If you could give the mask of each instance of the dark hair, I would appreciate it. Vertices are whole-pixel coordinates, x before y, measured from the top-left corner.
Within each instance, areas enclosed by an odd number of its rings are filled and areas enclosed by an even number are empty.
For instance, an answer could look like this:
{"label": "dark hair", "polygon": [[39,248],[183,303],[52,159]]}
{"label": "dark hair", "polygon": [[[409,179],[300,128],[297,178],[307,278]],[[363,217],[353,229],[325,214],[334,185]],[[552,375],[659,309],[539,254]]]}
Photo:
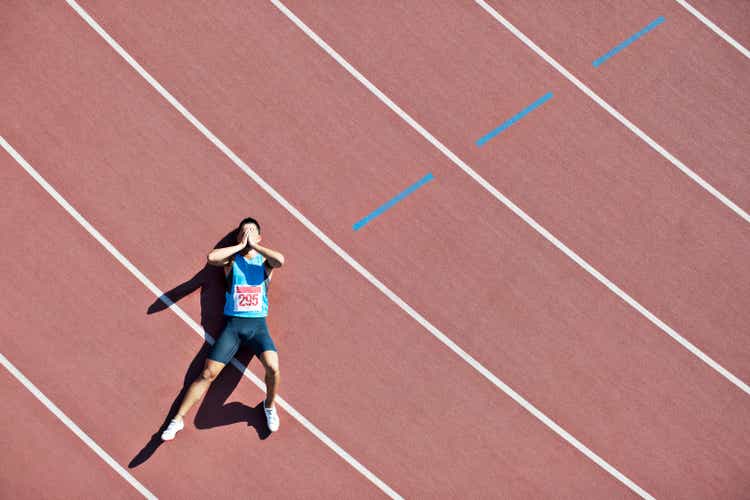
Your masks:
{"label": "dark hair", "polygon": [[258,221],[251,217],[245,217],[240,223],[237,230],[239,234],[240,230],[241,231],[243,226],[250,223],[255,224],[258,229],[258,233],[260,234],[261,230],[260,223],[259,225]]}

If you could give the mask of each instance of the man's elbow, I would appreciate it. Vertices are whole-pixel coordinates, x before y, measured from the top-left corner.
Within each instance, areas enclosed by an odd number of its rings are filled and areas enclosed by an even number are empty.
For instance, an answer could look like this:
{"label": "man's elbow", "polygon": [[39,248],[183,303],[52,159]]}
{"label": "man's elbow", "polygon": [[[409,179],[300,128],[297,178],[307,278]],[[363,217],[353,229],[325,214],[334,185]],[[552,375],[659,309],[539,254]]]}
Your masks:
{"label": "man's elbow", "polygon": [[273,265],[272,267],[276,268],[280,268],[284,265],[285,259],[283,255],[279,254],[274,260]]}
{"label": "man's elbow", "polygon": [[219,262],[212,258],[211,254],[208,254],[206,258],[207,264],[213,266],[220,266],[224,264],[221,262]]}

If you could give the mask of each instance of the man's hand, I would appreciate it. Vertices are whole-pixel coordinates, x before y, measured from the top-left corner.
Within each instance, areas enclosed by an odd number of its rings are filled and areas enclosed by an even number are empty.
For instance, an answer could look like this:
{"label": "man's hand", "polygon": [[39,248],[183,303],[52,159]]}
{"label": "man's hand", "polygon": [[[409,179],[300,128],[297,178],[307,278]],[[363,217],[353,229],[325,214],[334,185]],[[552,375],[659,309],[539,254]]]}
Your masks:
{"label": "man's hand", "polygon": [[220,248],[216,248],[209,252],[207,259],[209,265],[218,266],[224,266],[229,264],[233,255],[245,251],[249,244],[249,234],[246,230],[242,235],[237,244],[232,246]]}
{"label": "man's hand", "polygon": [[255,249],[255,246],[261,239],[260,235],[251,233],[250,231],[246,231],[244,235],[243,241],[245,245],[250,247],[251,249]]}

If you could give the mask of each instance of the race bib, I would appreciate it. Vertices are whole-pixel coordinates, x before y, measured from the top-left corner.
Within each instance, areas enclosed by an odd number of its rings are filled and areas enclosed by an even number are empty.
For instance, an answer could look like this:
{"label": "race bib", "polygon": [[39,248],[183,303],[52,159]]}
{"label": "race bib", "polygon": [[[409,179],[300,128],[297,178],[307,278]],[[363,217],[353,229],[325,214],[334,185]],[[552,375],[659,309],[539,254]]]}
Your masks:
{"label": "race bib", "polygon": [[261,298],[262,290],[261,286],[239,285],[235,285],[234,296],[235,311],[242,312],[262,312],[262,307]]}

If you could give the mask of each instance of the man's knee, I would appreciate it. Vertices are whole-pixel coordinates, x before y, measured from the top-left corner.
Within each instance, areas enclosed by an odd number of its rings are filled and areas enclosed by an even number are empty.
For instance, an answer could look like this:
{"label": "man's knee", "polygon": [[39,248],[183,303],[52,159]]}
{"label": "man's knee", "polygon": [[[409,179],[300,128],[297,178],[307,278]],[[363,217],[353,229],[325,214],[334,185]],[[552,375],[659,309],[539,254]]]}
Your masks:
{"label": "man's knee", "polygon": [[266,376],[273,377],[279,376],[280,372],[278,363],[268,363],[265,367]]}
{"label": "man's knee", "polygon": [[205,382],[211,383],[215,380],[219,373],[217,370],[213,370],[209,368],[204,368],[204,369],[201,374],[201,380]]}

